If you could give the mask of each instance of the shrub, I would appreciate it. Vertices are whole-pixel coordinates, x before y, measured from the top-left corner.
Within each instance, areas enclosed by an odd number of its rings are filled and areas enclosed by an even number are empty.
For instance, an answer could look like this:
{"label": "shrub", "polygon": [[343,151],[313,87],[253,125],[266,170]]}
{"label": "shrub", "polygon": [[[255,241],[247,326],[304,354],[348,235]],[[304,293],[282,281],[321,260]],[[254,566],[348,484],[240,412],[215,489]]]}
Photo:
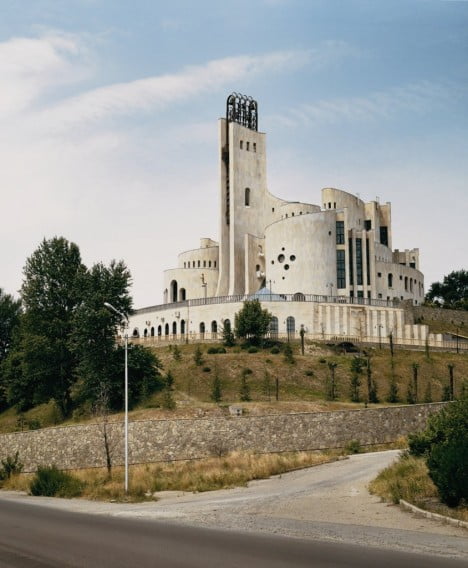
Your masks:
{"label": "shrub", "polygon": [[290,364],[294,364],[295,360],[292,347],[289,343],[286,343],[283,348],[284,359],[285,361],[286,362]]}
{"label": "shrub", "polygon": [[23,468],[23,464],[19,460],[19,454],[17,451],[14,457],[8,455],[5,460],[1,460],[2,467],[0,469],[0,482],[11,478],[12,475],[17,475],[21,472]]}
{"label": "shrub", "polygon": [[247,351],[249,353],[257,353],[258,351],[257,347],[253,346],[250,346]]}
{"label": "shrub", "polygon": [[202,368],[202,371],[206,373],[207,373],[211,372],[211,368],[207,366],[206,366]]}
{"label": "shrub", "polygon": [[30,491],[33,496],[56,496],[68,498],[80,496],[83,490],[83,485],[81,481],[72,475],[63,471],[57,469],[56,466],[44,466],[38,468],[37,472],[30,485]]}
{"label": "shrub", "polygon": [[221,347],[212,346],[207,349],[207,353],[210,354],[222,354],[226,353],[226,349],[224,347],[220,346]]}
{"label": "shrub", "polygon": [[197,345],[197,346],[194,353],[194,361],[197,366],[199,366],[203,365],[204,362],[202,354],[202,351],[199,345]]}
{"label": "shrub", "polygon": [[428,426],[424,432],[410,436],[409,442],[410,452],[414,455],[421,455],[425,457],[430,476],[436,486],[442,501],[450,507],[457,506],[463,499],[468,501],[468,399],[464,399],[449,404],[437,414],[431,416],[428,421]]}
{"label": "shrub", "polygon": [[361,452],[361,445],[359,440],[355,439],[353,439],[348,442],[345,447],[346,453],[351,454],[357,454]]}
{"label": "shrub", "polygon": [[279,354],[280,352],[280,348],[277,346],[273,346],[270,351],[271,354]]}

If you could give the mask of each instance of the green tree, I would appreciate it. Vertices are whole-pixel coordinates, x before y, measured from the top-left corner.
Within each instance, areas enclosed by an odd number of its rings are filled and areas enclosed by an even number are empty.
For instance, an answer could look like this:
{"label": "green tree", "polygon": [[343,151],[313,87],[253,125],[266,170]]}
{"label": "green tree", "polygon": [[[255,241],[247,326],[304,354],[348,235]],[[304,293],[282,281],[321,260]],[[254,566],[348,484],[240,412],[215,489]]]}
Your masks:
{"label": "green tree", "polygon": [[71,346],[71,336],[75,311],[80,302],[80,291],[79,282],[84,270],[78,246],[61,237],[55,237],[49,240],[44,239],[39,247],[26,261],[21,296],[24,313],[21,318],[18,338],[8,355],[11,359],[5,368],[8,397],[11,403],[16,404],[24,410],[30,406],[53,399],[64,416],[68,414],[71,408],[71,388],[75,379],[75,373],[77,361]]}
{"label": "green tree", "polygon": [[296,362],[291,344],[289,343],[285,343],[283,347],[283,351],[284,359],[285,362],[291,364],[295,364]]}
{"label": "green tree", "polygon": [[241,383],[239,391],[239,396],[241,401],[246,402],[251,401],[250,386],[247,381],[247,375],[249,374],[246,369],[244,369],[241,376]]}
{"label": "green tree", "polygon": [[431,285],[425,297],[426,302],[441,306],[445,308],[453,309],[468,310],[468,270],[459,270],[453,271],[449,274],[445,276],[442,282],[436,282]]}
{"label": "green tree", "polygon": [[468,501],[468,398],[459,401],[451,402],[438,413],[433,415],[429,418],[426,430],[421,433],[410,435],[409,440],[410,454],[424,456],[428,467],[429,474],[437,488],[442,501],[452,507],[457,506],[463,499]]}
{"label": "green tree", "polygon": [[272,315],[268,310],[262,308],[259,299],[245,301],[243,307],[239,312],[235,314],[235,335],[253,345],[260,345],[268,330]]}
{"label": "green tree", "polygon": [[338,364],[335,362],[328,362],[328,368],[330,372],[328,385],[327,392],[327,399],[332,401],[337,398],[336,377],[335,371]]}
{"label": "green tree", "polygon": [[222,398],[222,387],[221,380],[219,376],[217,369],[216,371],[213,380],[211,392],[210,397],[213,402],[217,403],[221,402]]}
{"label": "green tree", "polygon": [[350,395],[350,397],[352,402],[360,402],[360,397],[361,375],[363,374],[366,363],[365,359],[358,357],[354,357],[351,363]]}
{"label": "green tree", "polygon": [[229,320],[228,320],[224,322],[222,333],[223,341],[223,345],[227,347],[231,347],[235,345],[235,337],[231,327],[231,324]]}
{"label": "green tree", "polygon": [[4,374],[4,370],[2,370],[2,364],[11,349],[15,334],[20,322],[21,306],[20,300],[15,300],[11,295],[7,294],[0,288],[0,412],[8,406],[7,401],[7,387]]}
{"label": "green tree", "polygon": [[203,365],[204,361],[202,354],[202,351],[200,345],[197,345],[193,355],[194,361],[197,366],[199,366]]}
{"label": "green tree", "polygon": [[[131,312],[131,298],[129,294],[130,274],[123,261],[112,261],[109,266],[99,263],[82,273],[80,280],[80,289],[81,301],[74,314],[72,339],[74,352],[77,359],[76,375],[79,379],[78,390],[79,399],[94,402],[104,383],[108,389],[111,408],[115,409],[117,405],[116,399],[122,396],[120,371],[124,360],[123,347],[119,347],[115,341],[116,329],[124,333],[120,316],[103,305],[108,302],[125,316]],[[135,353],[133,346],[129,351],[129,370]]]}

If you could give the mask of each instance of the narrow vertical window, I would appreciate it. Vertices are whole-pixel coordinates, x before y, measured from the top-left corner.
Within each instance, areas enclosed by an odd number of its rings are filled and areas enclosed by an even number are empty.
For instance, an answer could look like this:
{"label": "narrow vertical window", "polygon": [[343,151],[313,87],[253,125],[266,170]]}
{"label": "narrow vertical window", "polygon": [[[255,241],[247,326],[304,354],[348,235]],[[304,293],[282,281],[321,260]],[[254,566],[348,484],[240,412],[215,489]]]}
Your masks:
{"label": "narrow vertical window", "polygon": [[354,280],[353,259],[353,239],[349,237],[349,249],[348,247],[349,253],[349,275],[350,285],[354,285]]}
{"label": "narrow vertical window", "polygon": [[371,285],[370,263],[370,255],[369,244],[369,240],[367,237],[366,242],[366,263],[367,281],[367,285]]}
{"label": "narrow vertical window", "polygon": [[346,278],[345,257],[345,250],[337,250],[337,288],[341,289],[346,287]]}
{"label": "narrow vertical window", "polygon": [[344,244],[345,242],[344,229],[344,221],[336,221],[336,244]]}
{"label": "narrow vertical window", "polygon": [[380,241],[382,245],[388,246],[388,228],[385,226],[381,226],[380,229]]}
{"label": "narrow vertical window", "polygon": [[256,144],[254,141],[253,146],[253,151],[256,152],[257,150]]}
{"label": "narrow vertical window", "polygon": [[245,207],[250,206],[250,188],[245,188]]}
{"label": "narrow vertical window", "polygon": [[247,141],[246,144],[246,150],[249,151],[249,141]]}
{"label": "narrow vertical window", "polygon": [[243,147],[243,142],[241,139],[240,144],[240,148],[242,151]]}
{"label": "narrow vertical window", "polygon": [[362,251],[362,238],[356,238],[356,280],[357,285],[363,285],[363,274]]}

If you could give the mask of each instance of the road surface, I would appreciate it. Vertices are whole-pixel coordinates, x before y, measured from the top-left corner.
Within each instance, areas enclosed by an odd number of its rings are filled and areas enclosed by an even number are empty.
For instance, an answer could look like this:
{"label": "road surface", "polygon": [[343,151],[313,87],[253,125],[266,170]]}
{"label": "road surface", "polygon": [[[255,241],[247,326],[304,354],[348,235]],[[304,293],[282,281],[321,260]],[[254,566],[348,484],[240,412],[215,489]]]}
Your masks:
{"label": "road surface", "polygon": [[380,566],[415,566],[436,567],[465,566],[468,555],[468,531],[414,516],[369,495],[365,488],[367,482],[396,456],[395,451],[354,456],[350,459],[251,483],[249,487],[201,494],[162,494],[158,502],[126,505],[33,497],[7,493],[0,497],[0,567],[108,566],[207,567],[261,567]]}

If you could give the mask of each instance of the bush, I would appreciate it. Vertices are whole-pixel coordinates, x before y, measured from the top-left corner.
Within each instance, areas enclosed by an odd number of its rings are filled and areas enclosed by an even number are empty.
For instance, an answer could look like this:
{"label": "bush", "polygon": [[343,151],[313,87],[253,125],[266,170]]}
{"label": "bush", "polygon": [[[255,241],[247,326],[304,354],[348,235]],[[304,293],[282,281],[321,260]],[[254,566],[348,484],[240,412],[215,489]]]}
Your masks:
{"label": "bush", "polygon": [[444,503],[451,507],[457,506],[463,499],[468,502],[468,399],[463,399],[449,404],[437,414],[431,416],[428,421],[428,426],[424,432],[411,436],[409,442],[410,452],[414,455],[421,455],[425,457],[430,476],[437,488],[441,499]]}
{"label": "bush", "polygon": [[257,353],[258,351],[257,347],[253,346],[250,346],[247,351],[249,353]]}
{"label": "bush", "polygon": [[277,346],[275,346],[271,348],[270,353],[273,354],[279,354],[280,352],[280,348]]}
{"label": "bush", "polygon": [[347,454],[357,454],[361,452],[361,445],[359,440],[355,439],[351,440],[346,444],[345,449]]}
{"label": "bush", "polygon": [[83,490],[83,485],[80,480],[68,473],[57,469],[56,466],[39,467],[30,485],[30,491],[33,496],[56,496],[69,498],[80,496]]}
{"label": "bush", "polygon": [[211,368],[207,366],[206,366],[202,368],[202,371],[206,373],[207,373],[211,372]]}
{"label": "bush", "polygon": [[212,346],[207,349],[207,353],[210,354],[222,354],[226,353],[226,349],[225,348],[221,346],[221,347]]}
{"label": "bush", "polygon": [[0,482],[11,478],[12,475],[17,475],[21,472],[23,468],[23,464],[19,460],[19,454],[17,451],[14,457],[8,455],[5,460],[1,460],[2,466],[0,469]]}

